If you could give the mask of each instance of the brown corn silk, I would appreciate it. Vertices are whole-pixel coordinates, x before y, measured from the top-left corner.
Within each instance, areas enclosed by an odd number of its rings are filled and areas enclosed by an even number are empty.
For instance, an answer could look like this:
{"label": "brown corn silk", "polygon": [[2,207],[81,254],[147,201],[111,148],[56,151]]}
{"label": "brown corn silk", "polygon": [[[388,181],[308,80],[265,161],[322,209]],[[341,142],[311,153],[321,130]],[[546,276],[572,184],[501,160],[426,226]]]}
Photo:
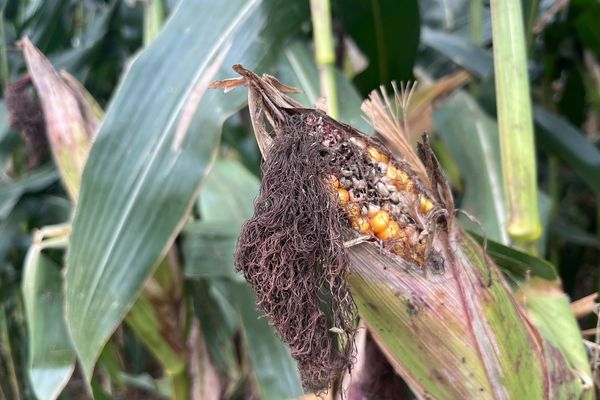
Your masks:
{"label": "brown corn silk", "polygon": [[4,95],[6,106],[10,114],[10,126],[20,131],[25,143],[27,152],[29,169],[33,169],[39,165],[48,153],[48,140],[46,134],[46,130],[43,111],[39,101],[35,96],[31,77],[27,75],[20,79],[8,85],[5,90]]}
{"label": "brown corn silk", "polygon": [[[258,305],[267,315],[297,359],[306,389],[319,390],[331,385],[351,366],[356,306],[376,342],[396,370],[419,398],[455,399],[460,398],[553,398],[557,390],[550,383],[539,335],[513,297],[497,267],[455,222],[452,195],[425,135],[417,153],[395,158],[382,144],[316,110],[306,109],[284,94],[295,91],[268,75],[261,77],[238,65],[233,68],[243,77],[215,82],[213,86],[228,90],[243,84],[249,88],[249,107],[256,136],[265,161],[262,168],[263,180],[254,216],[243,226],[236,254],[236,265],[256,292]],[[373,94],[363,108],[378,130],[394,127],[379,95]],[[405,152],[414,151],[402,136]]]}

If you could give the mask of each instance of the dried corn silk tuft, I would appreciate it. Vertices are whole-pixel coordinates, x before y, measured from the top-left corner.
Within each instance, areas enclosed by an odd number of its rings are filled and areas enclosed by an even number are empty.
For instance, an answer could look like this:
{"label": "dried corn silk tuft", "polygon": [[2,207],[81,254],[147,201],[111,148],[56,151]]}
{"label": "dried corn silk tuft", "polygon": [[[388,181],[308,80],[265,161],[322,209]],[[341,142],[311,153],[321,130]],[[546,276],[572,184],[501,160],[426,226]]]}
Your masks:
{"label": "dried corn silk tuft", "polygon": [[298,361],[305,389],[318,391],[327,387],[346,368],[350,367],[356,309],[345,283],[346,261],[337,202],[325,185],[323,177],[327,175],[321,160],[319,144],[315,142],[314,132],[308,132],[302,116],[290,118],[289,124],[274,140],[262,169],[263,178],[254,216],[243,226],[236,253],[236,265],[256,292],[258,305],[267,315],[285,342],[289,344],[292,354]]}

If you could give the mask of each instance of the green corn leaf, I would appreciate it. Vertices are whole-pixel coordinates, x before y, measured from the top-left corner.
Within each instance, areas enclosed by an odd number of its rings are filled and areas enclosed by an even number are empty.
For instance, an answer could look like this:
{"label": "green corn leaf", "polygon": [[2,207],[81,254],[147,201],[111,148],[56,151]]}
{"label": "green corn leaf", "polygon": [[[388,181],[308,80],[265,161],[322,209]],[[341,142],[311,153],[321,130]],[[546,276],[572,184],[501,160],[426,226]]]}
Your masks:
{"label": "green corn leaf", "polygon": [[[465,186],[465,192],[461,207],[475,217],[480,222],[487,237],[505,244],[509,242],[506,224],[508,217],[503,185],[503,180],[500,168],[500,156],[498,130],[496,122],[482,111],[478,104],[468,94],[459,91],[448,99],[433,115],[436,130],[440,135],[444,144],[459,167]],[[470,222],[462,219],[473,230],[478,232],[478,227]]]}
{"label": "green corn leaf", "polygon": [[243,280],[242,276],[233,272],[233,257],[238,236],[243,222],[252,216],[254,209],[254,200],[258,194],[259,186],[258,178],[252,174],[237,162],[229,160],[218,160],[212,170],[201,193],[198,203],[201,220],[187,224],[183,231],[185,239],[183,243],[183,250],[186,261],[185,270],[186,276],[191,278],[210,277],[225,277],[235,280]]}
{"label": "green corn leaf", "polygon": [[182,0],[157,38],[136,58],[122,82],[103,123],[85,168],[79,203],[74,218],[72,239],[67,261],[66,284],[66,319],[85,377],[89,381],[94,365],[103,346],[134,302],[145,280],[152,272],[180,230],[203,180],[211,166],[223,121],[245,103],[244,93],[223,94],[206,88],[213,79],[232,77],[230,66],[237,62],[261,70],[277,56],[275,49],[298,28],[307,15],[304,5],[294,6],[282,1],[240,0],[225,2]]}
{"label": "green corn leaf", "polygon": [[53,183],[58,179],[58,173],[54,167],[50,165],[46,165],[34,171],[33,172],[17,181],[5,184],[0,187],[0,220],[5,219],[11,212],[16,204],[23,195],[29,192],[34,192],[39,191],[47,187]]}
{"label": "green corn leaf", "polygon": [[482,79],[487,78],[491,73],[493,65],[491,55],[485,50],[467,38],[456,33],[451,33],[424,27],[422,30],[422,43],[440,53],[455,63],[474,73],[478,77]]}
{"label": "green corn leaf", "polygon": [[24,264],[23,293],[29,336],[29,364],[28,368],[29,376],[35,394],[39,400],[45,400],[56,399],[70,378],[75,366],[75,353],[72,347],[63,317],[62,275],[58,266],[43,254],[37,246],[31,246]]}
{"label": "green corn leaf", "polygon": [[578,129],[564,119],[549,112],[540,107],[534,107],[534,117],[537,124],[540,128],[537,132],[538,143],[546,149],[562,159],[570,165],[591,189],[598,195],[600,191],[600,152],[593,144],[588,141]]}
{"label": "green corn leaf", "polygon": [[502,244],[493,240],[488,239],[486,240],[481,236],[473,232],[469,232],[481,246],[487,245],[487,254],[492,257],[496,264],[516,283],[522,283],[530,276],[537,276],[549,280],[557,280],[558,276],[553,265],[547,261],[543,259]]}
{"label": "green corn leaf", "polygon": [[252,371],[259,384],[259,390],[262,398],[266,400],[296,397],[302,394],[302,387],[300,383],[300,378],[296,362],[292,358],[288,347],[275,334],[274,329],[269,323],[266,317],[256,310],[256,299],[254,294],[245,283],[227,285],[229,287],[220,286],[220,290],[228,293],[228,298],[232,298],[242,324],[242,331],[246,347],[252,366]]}

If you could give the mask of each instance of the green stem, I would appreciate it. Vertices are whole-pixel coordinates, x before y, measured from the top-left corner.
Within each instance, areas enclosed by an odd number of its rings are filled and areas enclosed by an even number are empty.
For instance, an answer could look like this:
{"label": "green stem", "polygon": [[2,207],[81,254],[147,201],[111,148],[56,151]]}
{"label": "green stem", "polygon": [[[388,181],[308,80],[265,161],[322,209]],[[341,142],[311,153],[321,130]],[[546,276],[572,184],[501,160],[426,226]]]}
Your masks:
{"label": "green stem", "polygon": [[313,34],[316,53],[315,57],[319,72],[320,82],[322,95],[326,98],[328,114],[333,118],[337,118],[339,114],[335,74],[335,57],[331,19],[331,10],[329,0],[311,0],[311,13],[313,28]]}
{"label": "green stem", "polygon": [[173,400],[188,400],[190,396],[190,385],[186,369],[174,375],[170,376],[171,384],[171,396]]}
{"label": "green stem", "polygon": [[503,175],[510,215],[507,231],[516,244],[527,249],[531,249],[542,233],[538,208],[535,149],[529,83],[527,69],[524,27],[520,0],[491,0],[494,60],[498,117]]}
{"label": "green stem", "polygon": [[600,195],[596,195],[596,209],[597,213],[596,218],[596,227],[597,235],[600,239]]}
{"label": "green stem", "polygon": [[[483,0],[471,0],[470,3],[469,14],[470,12],[470,23],[469,27],[471,40],[478,45],[482,45],[484,37],[483,18]],[[469,86],[469,90],[472,96],[475,97],[479,96],[480,87],[478,82],[474,80]]]}

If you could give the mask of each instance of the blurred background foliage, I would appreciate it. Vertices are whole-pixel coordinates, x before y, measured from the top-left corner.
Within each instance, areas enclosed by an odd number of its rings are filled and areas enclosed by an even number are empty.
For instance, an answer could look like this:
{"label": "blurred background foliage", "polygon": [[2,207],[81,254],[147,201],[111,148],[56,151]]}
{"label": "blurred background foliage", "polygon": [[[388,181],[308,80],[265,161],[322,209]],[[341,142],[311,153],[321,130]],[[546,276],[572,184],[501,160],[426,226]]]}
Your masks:
{"label": "blurred background foliage", "polygon": [[[182,230],[152,278],[161,295],[153,298],[148,285],[122,326],[105,325],[111,337],[90,380],[95,398],[177,398],[178,362],[195,371],[183,386],[194,389],[200,398],[281,398],[302,394],[294,361],[263,318],[258,320],[253,295],[233,269],[232,253],[242,222],[251,215],[260,175],[260,156],[246,112],[233,112],[243,106],[244,93],[229,106],[230,112],[214,109],[203,99],[202,108],[225,120],[221,133],[216,121],[208,139],[195,144],[215,146],[218,157]],[[420,0],[395,1],[335,0],[332,4],[340,118],[367,132],[372,131],[360,114],[360,102],[383,83],[419,80],[407,117],[409,130],[414,142],[424,130],[433,134],[435,149],[451,181],[458,206],[478,218],[488,239],[508,245],[497,127],[489,3],[482,0]],[[600,278],[600,150],[600,3],[595,0],[523,0],[532,99],[534,106],[540,206],[544,228],[539,256],[553,264],[571,300],[597,292]],[[172,81],[156,82],[139,98],[115,98],[119,83],[137,53],[155,37],[148,25],[153,15],[159,22],[190,2],[210,9],[210,1],[62,0],[7,0],[0,2],[0,84],[3,89],[28,71],[16,41],[26,36],[51,61],[56,70],[66,70],[78,80],[111,116],[111,104],[127,104],[133,109],[153,98],[168,102]],[[50,366],[37,382],[30,379],[32,366],[31,326],[28,332],[22,287],[27,255],[35,229],[70,221],[74,206],[47,151],[41,163],[32,167],[24,138],[10,126],[6,105],[0,104],[0,399],[55,398],[66,383],[60,399],[78,399],[87,396],[84,373],[78,367],[71,378],[74,354],[62,360],[45,360]],[[248,61],[304,92],[296,98],[309,107],[320,98],[308,5],[306,1],[236,2],[258,16],[236,27],[235,36],[222,46],[240,47],[240,54],[256,54],[252,46],[273,43],[269,56]],[[47,311],[61,314],[64,247],[44,250],[35,266],[54,271],[38,278],[34,292],[59,305]],[[545,260],[514,262],[504,272],[517,287],[531,269],[536,276],[553,270]],[[210,29],[227,29],[229,21],[214,22],[222,16],[208,13],[194,15],[195,24]],[[109,202],[119,194],[86,190],[84,179],[81,204]],[[60,316],[46,319],[41,338],[65,327]],[[593,341],[594,317],[588,315],[578,322]],[[177,63],[178,49],[175,45],[159,54]],[[220,77],[230,77],[229,64],[239,61],[229,57],[220,71]],[[170,20],[172,39],[187,34]],[[195,184],[204,171],[182,171]],[[214,386],[218,397],[197,388],[207,382]],[[200,116],[191,135],[205,136]],[[107,132],[98,143],[99,148],[111,149]],[[481,228],[464,218],[465,225],[481,235]],[[160,107],[139,111],[151,119]],[[447,80],[464,70],[471,74],[458,80]],[[158,354],[165,339],[171,355]],[[142,267],[151,274],[154,261]],[[160,337],[167,330],[179,337]],[[198,365],[189,361],[191,348]],[[166,254],[155,247],[153,257]],[[159,333],[154,343],[148,331]],[[62,344],[71,355],[69,340]],[[136,135],[131,130],[118,135]]]}

